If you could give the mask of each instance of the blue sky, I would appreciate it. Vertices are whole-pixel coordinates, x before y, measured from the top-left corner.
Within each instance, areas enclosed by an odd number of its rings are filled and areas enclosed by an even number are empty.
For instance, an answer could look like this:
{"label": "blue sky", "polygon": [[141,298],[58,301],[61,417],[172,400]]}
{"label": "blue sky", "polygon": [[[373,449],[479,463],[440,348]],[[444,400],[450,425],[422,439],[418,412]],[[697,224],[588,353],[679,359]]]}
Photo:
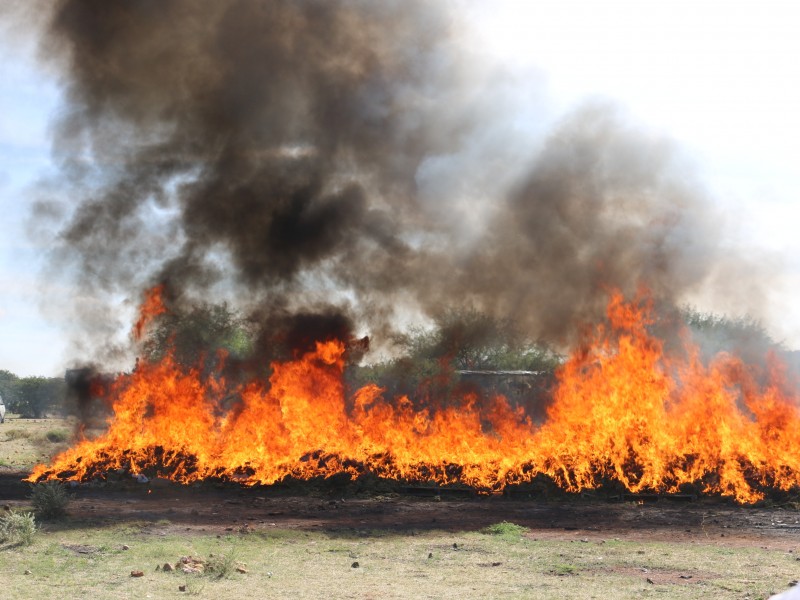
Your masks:
{"label": "blue sky", "polygon": [[30,203],[34,183],[51,168],[48,135],[48,122],[58,107],[59,93],[53,77],[37,68],[32,59],[32,48],[16,39],[17,45],[0,45],[0,211],[4,230],[0,239],[0,359],[0,369],[6,369],[21,375],[56,375],[62,370],[64,346],[59,325],[48,321],[39,310],[39,300],[42,289],[40,278],[42,249],[37,247],[27,234]]}
{"label": "blue sky", "polygon": [[[518,75],[519,94],[545,98],[533,114],[522,118],[556,120],[588,97],[603,97],[618,103],[646,127],[674,139],[697,168],[701,180],[722,210],[731,216],[729,244],[746,248],[776,274],[769,292],[770,310],[760,316],[776,338],[800,348],[800,308],[794,303],[800,288],[800,200],[800,65],[800,39],[795,28],[800,11],[793,2],[763,1],[718,2],[709,0],[656,2],[610,0],[602,3],[572,0],[531,2],[524,0],[461,0],[478,33],[474,46]],[[36,182],[51,170],[47,127],[61,106],[56,77],[35,63],[32,43],[23,36],[2,36],[0,43],[0,207],[3,229],[0,239],[0,367],[22,375],[59,375],[67,362],[63,323],[51,322],[39,310],[40,295],[75,294],[77,290],[44,288],[40,276],[43,251],[27,234],[30,205]],[[737,307],[718,298],[692,298],[706,309],[734,313]]]}

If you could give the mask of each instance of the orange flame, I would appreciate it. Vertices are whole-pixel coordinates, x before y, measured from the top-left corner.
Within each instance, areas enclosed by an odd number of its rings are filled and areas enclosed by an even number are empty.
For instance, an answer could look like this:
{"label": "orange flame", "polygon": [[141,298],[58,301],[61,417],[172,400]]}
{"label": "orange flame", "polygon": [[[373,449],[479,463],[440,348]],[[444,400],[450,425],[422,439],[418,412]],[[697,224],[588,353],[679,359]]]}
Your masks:
{"label": "orange flame", "polygon": [[132,334],[135,341],[140,341],[146,329],[153,320],[159,315],[167,312],[163,299],[164,285],[160,284],[149,289],[145,293],[145,297],[139,309],[139,316],[132,330]]}
{"label": "orange flame", "polygon": [[703,491],[734,497],[738,502],[751,503],[764,497],[761,488],[790,489],[800,484],[800,452],[790,441],[800,422],[799,403],[775,357],[766,387],[759,389],[754,372],[732,356],[720,353],[707,369],[700,363],[696,346],[685,345],[689,358],[683,361],[663,355],[663,344],[645,331],[650,307],[624,303],[620,294],[614,294],[607,310],[612,333],[598,326],[592,345],[575,355],[563,366],[547,423],[537,433],[537,447],[543,460],[539,468],[568,490],[598,487],[604,479],[617,481],[633,492],[648,490],[677,493],[684,484],[701,483]]}
{"label": "orange flame", "polygon": [[[646,300],[627,302],[616,292],[609,301],[607,323],[599,324],[557,374],[557,384],[546,422],[537,428],[524,413],[500,396],[487,400],[467,395],[459,405],[435,410],[416,408],[406,396],[387,402],[378,386],[368,385],[346,399],[343,377],[345,346],[339,341],[318,343],[315,350],[294,361],[274,365],[268,386],[258,381],[230,390],[223,379],[203,378],[198,370],[183,370],[169,357],[157,364],[141,364],[135,372],[119,377],[110,390],[114,413],[107,432],[95,440],[84,439],[54,459],[52,466],[38,465],[28,480],[59,479],[83,481],[104,476],[115,469],[166,477],[185,483],[216,476],[248,485],[274,483],[288,476],[302,479],[344,473],[358,475],[367,472],[398,480],[466,484],[487,492],[545,475],[570,492],[617,482],[630,491],[678,492],[688,483],[746,504],[762,499],[765,489],[789,490],[800,485],[800,447],[792,442],[800,421],[800,404],[780,365],[774,361],[766,385],[759,386],[755,372],[732,356],[720,355],[707,368],[699,361],[697,348],[686,342],[686,358],[665,357],[662,342],[648,334],[651,306]],[[233,410],[222,410],[231,396],[240,400]]]}

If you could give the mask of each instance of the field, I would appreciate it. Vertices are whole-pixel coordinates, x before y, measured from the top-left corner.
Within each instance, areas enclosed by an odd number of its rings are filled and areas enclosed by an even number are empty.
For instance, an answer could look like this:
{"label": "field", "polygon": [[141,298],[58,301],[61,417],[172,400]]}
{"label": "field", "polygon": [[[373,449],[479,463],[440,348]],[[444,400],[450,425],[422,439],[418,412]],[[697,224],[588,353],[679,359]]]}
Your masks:
{"label": "field", "polygon": [[[43,522],[30,545],[7,542],[0,546],[0,573],[4,598],[58,597],[73,598],[166,598],[192,596],[215,598],[265,597],[382,599],[387,598],[717,598],[758,599],[783,590],[800,575],[800,513],[795,505],[739,507],[718,499],[702,499],[692,502],[614,502],[598,497],[521,498],[361,493],[351,486],[310,486],[246,489],[213,483],[184,487],[160,480],[141,483],[126,479],[113,484],[76,487],[66,518]],[[69,423],[53,419],[32,421],[10,418],[0,429],[0,516],[30,509],[30,487],[19,480],[31,465],[68,442]]]}

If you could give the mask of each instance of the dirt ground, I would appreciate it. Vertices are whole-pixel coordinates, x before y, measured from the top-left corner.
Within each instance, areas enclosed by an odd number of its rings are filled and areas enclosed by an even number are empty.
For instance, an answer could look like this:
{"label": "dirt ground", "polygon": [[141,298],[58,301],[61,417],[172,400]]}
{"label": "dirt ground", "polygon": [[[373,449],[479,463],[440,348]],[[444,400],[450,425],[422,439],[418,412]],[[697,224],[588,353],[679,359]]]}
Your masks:
{"label": "dirt ground", "polygon": [[[145,521],[157,523],[161,533],[230,533],[271,527],[323,531],[352,530],[383,530],[411,533],[431,530],[454,531],[475,531],[504,520],[530,528],[530,536],[541,539],[596,541],[615,539],[630,541],[660,541],[758,547],[797,553],[800,562],[800,510],[793,506],[739,506],[718,498],[622,500],[565,495],[551,499],[472,495],[463,490],[454,491],[411,488],[386,494],[352,495],[347,486],[327,489],[301,484],[288,489],[280,486],[245,488],[230,484],[208,484],[185,486],[158,479],[142,483],[124,481],[103,485],[90,484],[74,487],[69,512],[72,520],[85,520],[96,526]],[[0,468],[0,503],[4,509],[25,508],[30,485],[21,480],[27,473]]]}

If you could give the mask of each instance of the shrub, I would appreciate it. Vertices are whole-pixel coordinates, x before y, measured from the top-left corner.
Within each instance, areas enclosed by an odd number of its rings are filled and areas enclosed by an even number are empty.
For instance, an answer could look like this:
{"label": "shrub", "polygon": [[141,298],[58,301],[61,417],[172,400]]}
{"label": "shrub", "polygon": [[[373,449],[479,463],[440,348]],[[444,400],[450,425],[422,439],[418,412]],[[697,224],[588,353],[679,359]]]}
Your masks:
{"label": "shrub", "polygon": [[37,530],[36,522],[33,513],[28,512],[22,513],[13,511],[3,517],[0,517],[0,541],[4,543],[20,543],[26,545],[30,545]]}
{"label": "shrub", "polygon": [[50,430],[45,434],[45,438],[52,443],[62,443],[68,440],[68,432],[61,430]]}
{"label": "shrub", "polygon": [[222,579],[231,576],[236,568],[239,564],[235,559],[233,554],[224,555],[220,554],[211,554],[205,564],[205,574],[218,579]]}
{"label": "shrub", "polygon": [[493,535],[497,535],[509,538],[517,538],[529,530],[528,528],[520,525],[505,521],[488,526],[483,529],[483,533]]}
{"label": "shrub", "polygon": [[20,429],[11,429],[5,432],[7,441],[11,441],[21,439],[28,439],[31,437],[31,433],[27,431]]}
{"label": "shrub", "polygon": [[65,515],[67,506],[73,497],[67,493],[64,485],[60,482],[54,481],[49,481],[43,483],[35,484],[32,488],[31,500],[34,508],[34,512],[42,519],[56,519]]}

